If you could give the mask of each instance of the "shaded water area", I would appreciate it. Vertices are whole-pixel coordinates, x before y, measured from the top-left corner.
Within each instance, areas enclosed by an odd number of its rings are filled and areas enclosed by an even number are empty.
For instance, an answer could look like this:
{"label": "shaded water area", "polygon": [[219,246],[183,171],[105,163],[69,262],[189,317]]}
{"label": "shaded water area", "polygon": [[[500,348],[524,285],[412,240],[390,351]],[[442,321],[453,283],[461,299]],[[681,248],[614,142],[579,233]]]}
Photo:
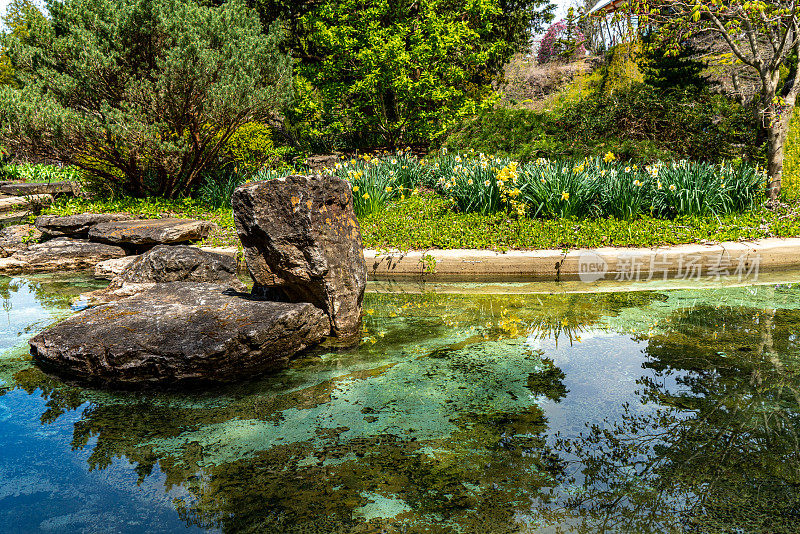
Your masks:
{"label": "shaded water area", "polygon": [[583,294],[366,294],[363,343],[357,349],[311,352],[272,376],[238,386],[193,393],[112,393],[71,386],[41,373],[29,360],[26,339],[70,312],[69,299],[98,283],[82,278],[0,278],[4,311],[0,316],[0,530],[14,532],[470,532],[800,532],[800,285],[772,284],[763,286]]}

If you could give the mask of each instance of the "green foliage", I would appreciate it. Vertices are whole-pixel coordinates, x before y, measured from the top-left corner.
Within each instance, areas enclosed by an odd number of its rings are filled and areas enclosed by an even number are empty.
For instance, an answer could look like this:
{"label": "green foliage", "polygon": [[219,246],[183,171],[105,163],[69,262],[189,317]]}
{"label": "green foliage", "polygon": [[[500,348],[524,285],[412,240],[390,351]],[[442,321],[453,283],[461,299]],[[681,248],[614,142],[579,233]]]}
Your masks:
{"label": "green foliage", "polygon": [[526,211],[531,217],[566,218],[585,217],[591,215],[595,206],[599,183],[596,177],[600,169],[590,167],[583,163],[578,164],[565,160],[550,162],[542,159],[533,164],[523,167],[519,181],[519,201],[526,205]]}
{"label": "green foliage", "polygon": [[491,84],[500,74],[507,59],[527,43],[527,35],[532,19],[537,24],[549,19],[552,8],[545,0],[506,2],[502,0],[402,0],[387,2],[383,0],[324,0],[317,3],[303,3],[293,9],[274,2],[262,2],[264,12],[288,17],[296,56],[301,60],[296,67],[306,95],[301,95],[299,105],[288,116],[298,134],[328,148],[361,147],[382,143],[390,146],[429,141],[438,137],[457,120],[480,110],[493,96]]}
{"label": "green foliage", "polygon": [[644,75],[644,83],[659,89],[666,90],[701,91],[709,88],[709,79],[702,75],[708,64],[695,58],[701,54],[689,41],[677,50],[672,50],[661,40],[655,39],[652,33],[643,38],[642,56],[639,60],[639,65]]}
{"label": "green foliage", "polygon": [[[800,219],[783,208],[774,211],[758,207],[745,212],[724,214],[717,217],[679,217],[673,220],[653,218],[647,215],[631,220],[609,218],[591,219],[548,219],[512,218],[502,211],[486,215],[459,212],[452,210],[452,201],[435,194],[422,191],[416,195],[410,195],[390,201],[383,210],[359,217],[365,247],[375,249],[424,250],[433,248],[448,249],[567,249],[609,246],[629,246],[650,247],[711,241],[732,241],[770,237],[800,237]],[[206,219],[217,223],[220,229],[208,242],[221,246],[239,246],[230,208],[213,209],[198,200],[190,199],[124,198],[87,200],[82,198],[59,199],[42,213],[65,215],[87,212],[122,212],[150,218],[159,218],[165,215]]]}
{"label": "green foliage", "polygon": [[781,194],[784,199],[793,200],[800,198],[800,112],[795,110],[790,124],[786,142]]}
{"label": "green foliage", "polygon": [[686,159],[709,161],[732,160],[744,156],[751,161],[757,157],[751,113],[737,102],[722,95],[659,90],[644,84],[637,83],[609,92],[595,93],[589,87],[582,97],[556,104],[552,110],[541,111],[500,107],[485,111],[461,123],[444,144],[453,149],[473,148],[480,151],[507,156],[523,162],[538,159],[599,157],[610,150],[624,159],[639,163]]}
{"label": "green foliage", "polygon": [[103,182],[113,193],[152,194],[173,197],[188,193],[199,184],[202,176],[217,165],[221,152],[231,136],[246,123],[266,121],[285,101],[291,85],[289,59],[277,50],[281,35],[276,31],[263,31],[257,15],[240,0],[233,0],[215,8],[201,5],[191,0],[69,0],[50,4],[51,19],[33,21],[26,40],[10,35],[4,39],[20,87],[0,87],[0,104],[3,108],[0,140],[19,156],[45,157],[74,165]]}
{"label": "green foliage", "polygon": [[224,144],[221,150],[220,158],[234,167],[245,172],[256,171],[262,167],[278,161],[280,155],[275,149],[272,139],[272,131],[270,127],[262,123],[256,122],[248,122],[237,128]]}
{"label": "green foliage", "polygon": [[[6,28],[6,32],[12,36],[26,42],[30,34],[30,25],[40,22],[44,19],[44,15],[32,0],[13,0],[7,4],[5,15],[1,19]],[[15,84],[14,70],[11,60],[8,55],[4,45],[0,54],[0,85],[10,85]]]}
{"label": "green foliage", "polygon": [[[520,166],[510,159],[479,154],[443,154],[420,160],[402,151],[393,155],[363,156],[341,161],[324,171],[347,181],[352,185],[354,205],[358,217],[381,212],[388,203],[418,194],[421,187],[431,188],[447,199],[455,210],[465,213],[509,213],[516,217],[560,218],[611,217],[619,219],[632,219],[647,214],[663,218],[692,215],[722,214],[749,209],[760,199],[766,184],[762,170],[745,165],[716,165],[704,163],[659,163],[644,167],[618,162],[613,154],[608,153],[602,158],[578,160],[540,160]],[[213,207],[229,206],[233,189],[243,181],[269,179],[294,173],[290,168],[249,175],[224,174],[206,184],[199,197]]]}
{"label": "green foliage", "polygon": [[451,249],[567,249],[610,246],[652,247],[706,241],[732,241],[773,236],[792,237],[800,235],[800,219],[789,216],[784,211],[772,211],[759,208],[742,213],[734,213],[713,217],[680,217],[673,220],[654,218],[646,215],[630,221],[611,218],[587,219],[547,219],[511,218],[503,212],[485,215],[452,211],[451,203],[437,195],[421,194],[388,204],[386,210],[359,219],[365,246],[369,248],[406,250]]}
{"label": "green foliage", "polygon": [[23,182],[46,182],[69,181],[81,181],[81,174],[79,170],[73,167],[62,167],[54,165],[40,164],[8,164],[2,167],[3,180],[7,180]]}
{"label": "green foliage", "polygon": [[745,210],[754,205],[762,196],[768,181],[765,174],[745,166],[734,167],[730,166],[715,167],[697,163],[682,162],[668,165],[654,165],[648,169],[655,184],[651,189],[653,214],[662,217],[673,217],[679,215],[715,215]]}
{"label": "green foliage", "polygon": [[498,169],[506,167],[511,162],[507,159],[491,158],[479,153],[478,158],[463,158],[459,155],[446,158],[443,165],[434,164],[433,169],[437,171],[436,187],[439,192],[452,199],[456,208],[462,212],[477,212],[485,215],[500,210],[503,206],[502,190],[505,184],[499,176]]}

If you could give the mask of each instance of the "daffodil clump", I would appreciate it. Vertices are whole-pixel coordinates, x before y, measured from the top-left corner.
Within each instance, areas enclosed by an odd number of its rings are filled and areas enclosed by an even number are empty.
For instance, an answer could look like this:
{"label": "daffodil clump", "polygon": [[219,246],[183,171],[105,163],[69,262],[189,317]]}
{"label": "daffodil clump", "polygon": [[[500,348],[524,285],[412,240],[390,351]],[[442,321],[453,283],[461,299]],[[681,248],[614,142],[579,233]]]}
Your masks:
{"label": "daffodil clump", "polygon": [[348,159],[343,159],[331,167],[326,168],[324,172],[345,179],[352,185],[355,212],[360,216],[374,213],[383,209],[388,202],[396,200],[403,200],[408,196],[418,193],[418,185],[422,183],[423,165],[407,151],[401,151],[394,154],[372,155],[361,155]]}
{"label": "daffodil clump", "polygon": [[444,149],[439,153],[423,158],[414,157],[408,150],[342,159],[324,171],[348,181],[352,186],[355,209],[359,216],[380,212],[389,202],[402,201],[424,188],[448,198],[458,212],[486,214],[505,212],[514,217],[549,218],[611,218],[629,220],[645,215],[662,218],[740,212],[752,207],[763,194],[767,180],[764,170],[743,165],[715,164],[689,162],[655,163],[643,166],[622,162],[612,153],[576,161],[539,159],[525,164],[472,151],[465,153],[449,153]]}
{"label": "daffodil clump", "polygon": [[501,171],[511,163],[508,159],[492,158],[479,153],[476,157],[469,159],[456,156],[443,165],[439,162],[435,162],[431,165],[432,173],[437,177],[434,186],[435,190],[454,201],[456,208],[462,212],[475,212],[483,214],[487,214],[499,211],[504,208],[504,193],[509,187],[511,176]]}

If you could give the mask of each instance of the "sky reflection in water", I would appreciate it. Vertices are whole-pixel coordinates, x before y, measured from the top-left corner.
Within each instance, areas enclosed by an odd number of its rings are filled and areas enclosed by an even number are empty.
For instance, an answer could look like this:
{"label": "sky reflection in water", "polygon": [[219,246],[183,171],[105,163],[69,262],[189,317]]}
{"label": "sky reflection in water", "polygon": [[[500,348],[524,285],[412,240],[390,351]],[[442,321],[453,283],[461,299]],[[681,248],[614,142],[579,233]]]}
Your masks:
{"label": "sky reflection in water", "polygon": [[0,422],[0,523],[19,532],[170,532],[190,530],[245,532],[648,532],[696,531],[797,532],[800,518],[800,409],[799,290],[789,286],[578,295],[366,295],[364,341],[357,350],[310,353],[270,378],[230,388],[184,394],[112,393],[69,386],[38,371],[28,359],[25,340],[69,311],[69,299],[94,284],[90,280],[41,278],[0,280],[5,317],[0,332]]}

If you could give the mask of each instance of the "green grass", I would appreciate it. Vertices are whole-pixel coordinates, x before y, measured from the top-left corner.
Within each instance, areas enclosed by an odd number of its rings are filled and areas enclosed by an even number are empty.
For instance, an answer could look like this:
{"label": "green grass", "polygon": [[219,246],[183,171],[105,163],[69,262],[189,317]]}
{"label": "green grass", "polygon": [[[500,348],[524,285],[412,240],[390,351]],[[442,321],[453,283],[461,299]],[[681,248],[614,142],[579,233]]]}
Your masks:
{"label": "green grass", "polygon": [[7,180],[21,182],[47,182],[70,181],[80,181],[80,173],[76,168],[67,166],[63,167],[45,164],[36,164],[24,163],[22,164],[10,164],[4,165],[0,171],[3,180]]}
{"label": "green grass", "polygon": [[[424,250],[433,248],[446,249],[457,248],[503,250],[523,249],[566,249],[609,246],[640,246],[645,247],[714,241],[731,241],[769,237],[800,237],[800,218],[795,211],[800,205],[772,210],[760,207],[742,213],[702,217],[687,217],[670,220],[643,217],[629,221],[614,219],[518,219],[501,212],[488,215],[456,213],[452,208],[452,201],[435,194],[422,191],[420,195],[390,202],[381,212],[359,218],[365,247],[376,249]],[[195,200],[170,201],[161,199],[123,199],[111,201],[90,201],[81,199],[59,200],[44,212],[63,215],[86,212],[124,212],[146,218],[172,216],[208,219],[220,226],[203,244],[211,246],[238,246],[231,209],[211,208]]]}

